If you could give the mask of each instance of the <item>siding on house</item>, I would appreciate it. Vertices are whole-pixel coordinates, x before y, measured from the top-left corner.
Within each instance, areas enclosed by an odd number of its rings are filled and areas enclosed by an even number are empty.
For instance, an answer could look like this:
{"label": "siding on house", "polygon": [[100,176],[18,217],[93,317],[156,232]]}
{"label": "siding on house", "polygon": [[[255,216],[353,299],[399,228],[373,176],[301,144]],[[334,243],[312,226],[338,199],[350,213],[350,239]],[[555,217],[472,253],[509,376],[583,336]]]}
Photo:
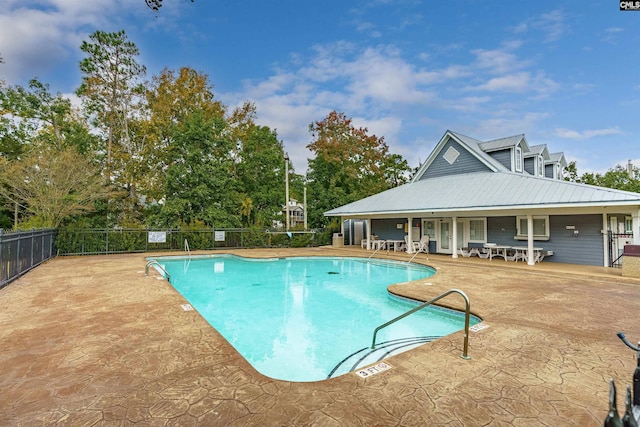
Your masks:
{"label": "siding on house", "polygon": [[[450,138],[442,149],[437,157],[429,166],[421,178],[421,180],[425,179],[458,174],[463,174],[475,172],[487,172],[491,170],[488,167],[474,156],[465,148]],[[444,157],[449,147],[453,147],[459,154],[456,160],[451,165]]]}
{"label": "siding on house", "polygon": [[[545,262],[555,262],[590,265],[603,265],[603,237],[601,233],[602,225],[602,215],[559,215],[549,217],[549,228],[550,236],[549,240],[534,240],[534,246],[555,252],[553,256],[545,258]],[[501,245],[520,246],[527,246],[527,240],[518,240],[513,237],[517,234],[516,216],[487,218],[487,241]],[[573,229],[567,230],[565,226],[573,226],[580,232],[576,238]]]}
{"label": "siding on house", "polygon": [[[603,237],[601,233],[602,225],[602,215],[560,215],[549,217],[550,239],[548,242],[539,242],[540,246],[547,250],[552,250],[554,255],[545,259],[544,262],[556,262],[589,265],[603,265],[603,256],[604,248]],[[579,233],[576,238],[573,229],[567,230],[565,226],[574,226]]]}
{"label": "siding on house", "polygon": [[508,216],[504,217],[487,217],[487,242],[496,243],[500,245],[520,246],[522,242],[514,239],[514,237],[517,233],[516,222],[516,216]]}
{"label": "siding on house", "polygon": [[512,170],[512,164],[511,166],[512,160],[511,149],[506,149],[504,150],[500,150],[487,153],[489,155],[504,166],[509,170]]}
{"label": "siding on house", "polygon": [[[399,240],[403,240],[405,235],[405,224],[407,224],[407,218],[398,218],[396,219],[371,219],[371,225],[372,233],[378,237],[383,240],[390,239]],[[397,228],[397,224],[402,224],[402,228],[400,229]]]}

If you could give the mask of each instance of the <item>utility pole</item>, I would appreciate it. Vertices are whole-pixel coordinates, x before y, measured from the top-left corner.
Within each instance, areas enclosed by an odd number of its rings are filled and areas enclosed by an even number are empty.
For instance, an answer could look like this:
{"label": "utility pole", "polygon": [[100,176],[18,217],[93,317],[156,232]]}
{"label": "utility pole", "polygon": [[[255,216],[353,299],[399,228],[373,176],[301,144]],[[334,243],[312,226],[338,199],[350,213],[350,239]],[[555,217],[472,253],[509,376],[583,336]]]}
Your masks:
{"label": "utility pole", "polygon": [[285,205],[286,211],[286,231],[289,231],[290,227],[289,196],[289,161],[290,159],[287,153],[284,154],[285,166],[285,187],[286,207]]}

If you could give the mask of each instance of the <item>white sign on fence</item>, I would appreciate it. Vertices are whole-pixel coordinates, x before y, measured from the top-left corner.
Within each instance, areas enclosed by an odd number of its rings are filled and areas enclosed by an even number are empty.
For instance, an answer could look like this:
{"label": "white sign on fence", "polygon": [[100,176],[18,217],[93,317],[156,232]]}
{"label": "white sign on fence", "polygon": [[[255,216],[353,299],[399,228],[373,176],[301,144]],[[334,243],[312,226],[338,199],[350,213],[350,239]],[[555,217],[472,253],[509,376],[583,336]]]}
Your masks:
{"label": "white sign on fence", "polygon": [[225,231],[215,231],[215,241],[220,242],[224,242],[225,240]]}
{"label": "white sign on fence", "polygon": [[166,232],[150,231],[148,233],[148,243],[166,243]]}

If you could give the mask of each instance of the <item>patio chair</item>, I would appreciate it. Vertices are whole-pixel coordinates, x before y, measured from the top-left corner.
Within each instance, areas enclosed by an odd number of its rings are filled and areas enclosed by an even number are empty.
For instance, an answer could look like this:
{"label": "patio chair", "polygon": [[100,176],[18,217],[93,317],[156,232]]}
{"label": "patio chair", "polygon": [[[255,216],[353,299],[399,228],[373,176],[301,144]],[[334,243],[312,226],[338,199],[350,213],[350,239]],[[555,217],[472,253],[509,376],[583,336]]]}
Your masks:
{"label": "patio chair", "polygon": [[429,236],[424,236],[417,242],[412,242],[413,246],[413,250],[414,252],[418,252],[429,253]]}
{"label": "patio chair", "polygon": [[479,258],[485,259],[490,257],[490,249],[484,248],[480,248],[477,255],[478,255]]}
{"label": "patio chair", "polygon": [[507,261],[517,261],[518,257],[518,252],[514,250],[508,250],[505,252],[504,259]]}
{"label": "patio chair", "polygon": [[459,254],[463,256],[464,257],[469,257],[472,255],[471,250],[471,248],[465,247],[459,249]]}

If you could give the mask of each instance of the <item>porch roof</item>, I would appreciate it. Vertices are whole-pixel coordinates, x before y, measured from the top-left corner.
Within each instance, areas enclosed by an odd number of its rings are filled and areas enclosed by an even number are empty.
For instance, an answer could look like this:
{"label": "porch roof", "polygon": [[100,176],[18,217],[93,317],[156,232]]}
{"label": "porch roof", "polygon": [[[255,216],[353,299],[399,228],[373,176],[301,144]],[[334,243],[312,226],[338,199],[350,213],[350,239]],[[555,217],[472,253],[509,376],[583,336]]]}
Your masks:
{"label": "porch roof", "polygon": [[350,216],[404,214],[462,211],[473,212],[518,209],[546,209],[561,208],[569,210],[573,208],[596,208],[610,206],[640,206],[640,194],[618,190],[570,182],[508,172],[479,172],[474,173],[446,176],[415,181],[325,212],[325,216]]}

